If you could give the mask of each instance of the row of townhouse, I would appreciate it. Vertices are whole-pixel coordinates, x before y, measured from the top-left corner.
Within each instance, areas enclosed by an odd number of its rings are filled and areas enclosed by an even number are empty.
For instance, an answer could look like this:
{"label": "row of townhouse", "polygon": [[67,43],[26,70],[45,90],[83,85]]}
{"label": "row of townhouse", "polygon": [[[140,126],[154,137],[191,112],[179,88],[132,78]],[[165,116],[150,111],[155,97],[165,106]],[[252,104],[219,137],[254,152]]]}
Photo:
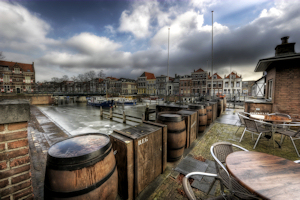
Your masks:
{"label": "row of townhouse", "polygon": [[211,93],[211,83],[213,83],[213,93],[233,94],[242,93],[242,77],[235,72],[231,72],[229,75],[225,75],[223,79],[222,77],[216,73],[212,76],[207,72],[199,68],[198,70],[191,73],[191,75],[185,75],[181,76],[176,74],[174,78],[163,75],[155,77],[154,73],[146,72],[142,73],[136,80],[124,78],[107,77],[103,79],[98,78],[85,82],[80,82],[66,81],[58,83],[50,82],[39,84],[37,86],[37,91],[60,92],[87,92],[108,93],[114,95],[131,95],[135,94],[144,95],[152,95],[163,96],[170,95],[193,96],[199,96]]}
{"label": "row of townhouse", "polygon": [[[179,83],[178,93],[182,96],[199,96],[207,94],[211,94],[211,89],[213,90],[213,94],[221,93],[224,94],[235,94],[242,93],[242,76],[237,74],[236,72],[232,72],[226,76],[225,74],[223,79],[218,73],[214,73],[212,77],[209,72],[205,71],[200,68],[196,71],[193,72],[189,75],[180,76]],[[178,91],[174,91],[175,94]]]}

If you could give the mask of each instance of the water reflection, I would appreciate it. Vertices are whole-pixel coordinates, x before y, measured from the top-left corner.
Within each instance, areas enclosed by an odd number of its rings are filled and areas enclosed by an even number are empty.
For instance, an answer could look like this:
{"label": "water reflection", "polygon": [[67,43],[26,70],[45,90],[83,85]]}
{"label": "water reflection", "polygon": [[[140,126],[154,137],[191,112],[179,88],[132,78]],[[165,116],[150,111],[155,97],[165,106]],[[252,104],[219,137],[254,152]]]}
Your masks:
{"label": "water reflection", "polygon": [[[102,119],[100,117],[100,109],[97,107],[87,106],[87,103],[76,103],[74,104],[68,104],[56,106],[50,106],[52,105],[44,106],[38,106],[39,109],[56,123],[72,135],[95,132],[99,132],[109,134],[114,130],[120,130],[138,124],[138,123],[127,121],[127,123],[123,124],[121,119],[114,118],[114,120],[112,121],[106,118]],[[123,110],[125,110],[126,115],[129,115],[137,117],[141,117],[145,110],[145,105],[139,104],[135,106],[119,106],[116,108],[114,108],[114,112],[119,113],[123,113]],[[109,112],[109,108],[105,108],[104,111]],[[155,108],[155,105],[150,105],[150,108]],[[153,114],[150,118],[154,118]]]}

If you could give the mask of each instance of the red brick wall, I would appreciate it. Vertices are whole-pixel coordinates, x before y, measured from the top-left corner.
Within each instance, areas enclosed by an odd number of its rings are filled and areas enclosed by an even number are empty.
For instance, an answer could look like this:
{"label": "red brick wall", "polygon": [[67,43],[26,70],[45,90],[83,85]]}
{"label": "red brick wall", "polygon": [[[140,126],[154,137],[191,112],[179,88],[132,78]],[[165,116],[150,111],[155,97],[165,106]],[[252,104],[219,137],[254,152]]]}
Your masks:
{"label": "red brick wall", "polygon": [[300,66],[295,63],[291,63],[285,62],[286,63],[281,63],[281,66],[277,66],[276,73],[276,80],[274,92],[275,96],[274,100],[273,109],[274,112],[278,112],[290,114],[293,118],[298,118],[299,121],[300,119]]}
{"label": "red brick wall", "polygon": [[30,163],[29,148],[27,136],[27,130],[28,122],[17,122],[19,123],[0,124],[0,195],[2,200],[21,199],[33,199],[32,187],[31,180]]}

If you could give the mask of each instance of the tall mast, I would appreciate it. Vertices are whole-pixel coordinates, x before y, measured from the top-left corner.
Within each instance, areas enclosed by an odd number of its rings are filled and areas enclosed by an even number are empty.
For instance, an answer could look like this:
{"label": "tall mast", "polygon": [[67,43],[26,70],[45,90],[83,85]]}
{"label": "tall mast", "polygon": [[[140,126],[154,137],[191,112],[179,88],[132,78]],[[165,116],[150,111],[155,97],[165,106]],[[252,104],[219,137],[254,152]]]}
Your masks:
{"label": "tall mast", "polygon": [[211,94],[213,97],[213,12],[215,11],[211,11],[212,13],[212,50],[211,55],[212,53],[211,58],[212,61],[211,62],[211,68],[212,66],[211,72],[212,70],[211,75]]}
{"label": "tall mast", "polygon": [[168,91],[169,93],[168,89],[169,75],[169,48],[170,34],[170,26],[168,29],[168,62],[167,71],[167,75],[166,86],[165,84],[166,88],[166,92],[167,94],[165,95],[168,95]]}
{"label": "tall mast", "polygon": [[169,42],[170,38],[169,40],[170,36],[170,28],[168,28],[168,60],[167,73],[168,78],[169,76]]}

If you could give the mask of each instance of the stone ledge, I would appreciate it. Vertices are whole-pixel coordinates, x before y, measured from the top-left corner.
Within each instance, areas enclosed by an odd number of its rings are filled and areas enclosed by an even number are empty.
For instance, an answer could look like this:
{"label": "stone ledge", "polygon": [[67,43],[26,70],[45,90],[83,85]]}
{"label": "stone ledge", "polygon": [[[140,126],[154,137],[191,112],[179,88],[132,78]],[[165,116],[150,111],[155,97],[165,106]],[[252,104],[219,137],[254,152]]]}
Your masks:
{"label": "stone ledge", "polygon": [[0,118],[0,124],[14,123],[19,122],[25,122],[29,121],[30,117],[30,106],[29,101],[25,100],[0,100],[0,109],[1,113]]}

